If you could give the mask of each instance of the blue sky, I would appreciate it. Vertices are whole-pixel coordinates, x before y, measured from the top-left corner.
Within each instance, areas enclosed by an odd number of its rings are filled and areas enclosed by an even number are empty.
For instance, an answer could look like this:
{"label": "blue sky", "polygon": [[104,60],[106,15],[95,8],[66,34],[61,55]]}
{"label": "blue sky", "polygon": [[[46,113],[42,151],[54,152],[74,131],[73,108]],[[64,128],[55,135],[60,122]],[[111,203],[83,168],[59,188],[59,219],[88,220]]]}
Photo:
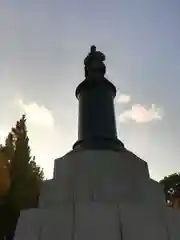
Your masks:
{"label": "blue sky", "polygon": [[[78,103],[74,95],[75,88],[84,79],[83,60],[89,50],[90,45],[95,44],[97,48],[106,54],[107,76],[116,86],[118,90],[118,95],[115,103],[119,138],[123,141],[126,147],[148,162],[152,178],[158,180],[166,175],[180,170],[180,152],[179,148],[180,130],[180,113],[179,109],[180,99],[179,93],[180,85],[179,81],[180,73],[179,67],[180,59],[180,33],[179,29],[180,19],[180,1],[176,0],[121,0],[117,1],[97,0],[90,1],[76,0],[39,0],[25,1],[1,0],[0,5],[0,30],[1,36],[0,53],[0,77],[1,81],[0,94],[0,106],[1,110],[0,123],[0,135],[2,139],[20,116],[22,112],[26,112],[28,119],[28,127],[32,148],[32,154],[36,155],[37,161],[45,170],[46,177],[51,177],[53,170],[53,160],[69,151],[77,138],[77,109]],[[129,96],[128,101],[118,101],[123,94]],[[155,108],[151,109],[153,103]]]}

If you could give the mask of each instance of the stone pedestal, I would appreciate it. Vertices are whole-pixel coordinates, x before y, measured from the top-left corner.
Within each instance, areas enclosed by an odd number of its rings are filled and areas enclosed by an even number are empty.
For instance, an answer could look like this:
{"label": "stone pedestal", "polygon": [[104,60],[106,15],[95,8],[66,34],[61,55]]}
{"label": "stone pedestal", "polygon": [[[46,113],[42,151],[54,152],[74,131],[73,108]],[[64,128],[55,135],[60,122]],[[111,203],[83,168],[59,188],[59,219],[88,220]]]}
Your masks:
{"label": "stone pedestal", "polygon": [[59,159],[55,160],[54,175],[53,179],[45,181],[42,186],[38,209],[32,209],[22,212],[16,230],[16,240],[60,240],[97,240],[101,239],[106,240],[180,240],[180,212],[166,208],[163,190],[160,184],[150,178],[146,162],[140,159],[132,153],[125,149],[120,152],[106,150],[91,150],[73,151]]}

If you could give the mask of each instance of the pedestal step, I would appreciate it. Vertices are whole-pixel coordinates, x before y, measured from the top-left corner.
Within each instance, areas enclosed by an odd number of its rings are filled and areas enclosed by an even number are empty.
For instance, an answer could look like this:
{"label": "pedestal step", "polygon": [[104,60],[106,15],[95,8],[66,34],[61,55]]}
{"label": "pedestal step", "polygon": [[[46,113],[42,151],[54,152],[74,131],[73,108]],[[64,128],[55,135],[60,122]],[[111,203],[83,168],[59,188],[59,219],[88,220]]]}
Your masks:
{"label": "pedestal step", "polygon": [[58,239],[65,240],[97,240],[101,239],[106,240],[168,240],[180,240],[180,214],[174,210],[166,209],[164,222],[155,209],[144,206],[136,205],[126,205],[104,204],[94,203],[92,204],[73,204],[75,205],[64,204],[58,208],[54,209],[32,209],[28,211],[22,212],[16,231],[16,240],[60,240]]}

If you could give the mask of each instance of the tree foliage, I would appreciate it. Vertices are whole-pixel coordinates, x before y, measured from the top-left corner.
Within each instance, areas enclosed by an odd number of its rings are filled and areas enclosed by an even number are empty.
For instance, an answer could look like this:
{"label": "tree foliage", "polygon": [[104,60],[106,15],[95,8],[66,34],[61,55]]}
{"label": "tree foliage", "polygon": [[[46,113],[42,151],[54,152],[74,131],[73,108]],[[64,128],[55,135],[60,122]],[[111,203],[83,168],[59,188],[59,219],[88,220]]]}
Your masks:
{"label": "tree foliage", "polygon": [[166,199],[167,204],[171,206],[172,206],[173,202],[172,204],[172,199],[175,199],[180,198],[180,173],[176,173],[172,174],[163,178],[160,182],[164,187],[164,191]]}
{"label": "tree foliage", "polygon": [[6,150],[5,148],[1,146],[0,149],[0,196],[1,198],[6,195],[7,195],[8,192],[10,187],[10,181],[9,164],[8,159],[6,155]]}
{"label": "tree foliage", "polygon": [[1,213],[3,209],[4,219],[3,217],[4,231],[8,240],[13,238],[16,225],[20,212],[20,211],[24,209],[35,208],[38,206],[38,200],[40,191],[40,187],[44,177],[43,170],[41,167],[36,164],[35,157],[31,157],[31,151],[29,145],[29,139],[27,135],[26,120],[25,114],[21,119],[17,122],[15,127],[11,131],[8,135],[5,144],[5,146],[1,146],[0,151],[0,183],[1,211]]}

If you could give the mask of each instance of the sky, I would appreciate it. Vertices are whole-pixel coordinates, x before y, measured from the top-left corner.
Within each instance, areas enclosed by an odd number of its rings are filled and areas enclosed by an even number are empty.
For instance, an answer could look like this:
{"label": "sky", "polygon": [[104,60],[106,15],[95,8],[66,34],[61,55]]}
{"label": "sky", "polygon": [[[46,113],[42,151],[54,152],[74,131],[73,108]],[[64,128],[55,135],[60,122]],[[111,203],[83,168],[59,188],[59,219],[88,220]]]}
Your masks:
{"label": "sky", "polygon": [[117,89],[117,96],[115,100],[115,107],[119,139],[124,143],[126,148],[133,152],[148,163],[150,174],[153,179],[159,180],[165,176],[175,172],[180,172],[180,107],[179,83],[180,73],[180,0],[110,0],[93,0],[89,1],[79,0],[0,0],[0,111],[0,141],[2,142],[11,128],[21,116],[22,112],[27,114],[28,133],[32,150],[32,155],[36,156],[37,163],[43,168],[47,178],[52,178],[54,159],[62,156],[72,149],[72,146],[77,139],[78,109],[78,102],[75,96],[75,88],[84,78],[83,61],[88,52],[91,45],[95,44],[98,50],[102,51],[106,56],[107,78],[114,83]]}

